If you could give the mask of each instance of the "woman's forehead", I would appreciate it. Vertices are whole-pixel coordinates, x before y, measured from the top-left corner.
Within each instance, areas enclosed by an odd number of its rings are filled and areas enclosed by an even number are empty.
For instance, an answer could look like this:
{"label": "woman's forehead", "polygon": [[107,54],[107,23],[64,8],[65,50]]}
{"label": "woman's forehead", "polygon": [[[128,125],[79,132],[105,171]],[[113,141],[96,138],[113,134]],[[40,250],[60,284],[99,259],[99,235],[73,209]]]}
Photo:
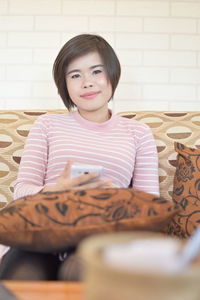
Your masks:
{"label": "woman's forehead", "polygon": [[79,69],[84,67],[85,68],[89,68],[94,65],[102,65],[103,63],[102,59],[98,52],[90,52],[86,54],[81,56],[74,59],[68,64],[67,71],[70,71],[72,69]]}

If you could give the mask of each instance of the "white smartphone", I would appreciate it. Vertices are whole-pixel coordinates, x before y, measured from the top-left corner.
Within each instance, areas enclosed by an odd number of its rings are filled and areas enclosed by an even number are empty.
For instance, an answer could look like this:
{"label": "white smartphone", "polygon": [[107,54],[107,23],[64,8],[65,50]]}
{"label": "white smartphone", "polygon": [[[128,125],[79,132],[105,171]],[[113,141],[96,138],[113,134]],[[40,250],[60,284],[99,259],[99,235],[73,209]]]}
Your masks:
{"label": "white smartphone", "polygon": [[81,175],[86,174],[92,173],[94,172],[98,172],[99,174],[99,176],[87,182],[94,182],[100,179],[103,175],[103,167],[101,166],[95,165],[77,164],[73,164],[71,167],[71,172],[70,177],[73,178],[74,178]]}

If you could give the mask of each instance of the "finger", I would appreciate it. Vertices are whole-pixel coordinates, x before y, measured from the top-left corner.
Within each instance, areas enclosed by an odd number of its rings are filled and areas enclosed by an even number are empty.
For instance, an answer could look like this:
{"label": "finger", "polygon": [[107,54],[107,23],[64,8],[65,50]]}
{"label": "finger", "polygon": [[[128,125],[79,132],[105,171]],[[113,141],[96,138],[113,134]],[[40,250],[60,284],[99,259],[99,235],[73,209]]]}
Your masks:
{"label": "finger", "polygon": [[76,190],[80,190],[91,189],[99,188],[103,188],[104,184],[105,186],[105,181],[101,180],[100,181],[96,181],[91,183],[85,184],[75,187]]}
{"label": "finger", "polygon": [[115,188],[116,187],[113,183],[109,182],[107,182],[104,184],[104,188]]}
{"label": "finger", "polygon": [[72,164],[73,164],[73,160],[68,160],[67,163],[64,168],[61,174],[62,177],[68,177],[66,178],[70,177],[70,173]]}

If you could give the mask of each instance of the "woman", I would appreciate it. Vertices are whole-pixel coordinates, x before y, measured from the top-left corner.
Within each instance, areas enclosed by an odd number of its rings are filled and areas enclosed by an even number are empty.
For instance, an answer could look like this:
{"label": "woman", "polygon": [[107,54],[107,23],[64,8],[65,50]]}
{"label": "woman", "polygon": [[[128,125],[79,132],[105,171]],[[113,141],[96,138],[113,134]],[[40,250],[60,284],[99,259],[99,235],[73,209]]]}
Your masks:
{"label": "woman", "polygon": [[[136,189],[159,195],[158,170],[157,152],[154,139],[148,126],[135,120],[130,120],[114,114],[108,107],[108,102],[112,99],[120,77],[120,64],[112,47],[100,36],[89,34],[81,34],[68,41],[60,51],[55,61],[53,69],[54,78],[59,94],[70,113],[64,114],[44,115],[39,117],[30,131],[21,160],[18,176],[14,189],[14,199],[43,191],[58,191],[70,189],[105,188],[111,187],[126,188],[130,186]],[[10,249],[4,257],[1,279],[21,279],[27,270],[29,277],[25,276],[26,279],[46,280],[55,278],[61,263],[58,255],[51,254],[47,255],[22,251],[15,249]],[[104,176],[99,179],[96,173],[85,174],[75,178],[70,178],[70,170],[73,163],[100,165],[104,168]],[[76,106],[75,112],[70,110]],[[67,255],[71,250],[67,249]]]}

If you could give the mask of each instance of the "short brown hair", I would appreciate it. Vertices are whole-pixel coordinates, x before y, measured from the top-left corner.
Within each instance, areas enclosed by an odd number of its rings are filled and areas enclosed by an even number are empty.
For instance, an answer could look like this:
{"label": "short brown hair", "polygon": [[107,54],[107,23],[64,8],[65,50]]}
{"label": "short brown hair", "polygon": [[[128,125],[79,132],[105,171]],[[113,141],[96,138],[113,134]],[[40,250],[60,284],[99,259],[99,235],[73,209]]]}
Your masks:
{"label": "short brown hair", "polygon": [[76,58],[87,54],[91,52],[98,52],[105,66],[106,71],[109,82],[110,81],[112,88],[112,98],[116,88],[120,77],[121,69],[119,61],[113,49],[105,39],[98,35],[88,34],[81,34],[71,39],[62,47],[55,60],[53,67],[53,74],[56,85],[58,89],[58,92],[62,99],[65,105],[69,110],[75,106],[70,97],[67,88],[65,76],[66,76],[66,70],[70,62]]}

